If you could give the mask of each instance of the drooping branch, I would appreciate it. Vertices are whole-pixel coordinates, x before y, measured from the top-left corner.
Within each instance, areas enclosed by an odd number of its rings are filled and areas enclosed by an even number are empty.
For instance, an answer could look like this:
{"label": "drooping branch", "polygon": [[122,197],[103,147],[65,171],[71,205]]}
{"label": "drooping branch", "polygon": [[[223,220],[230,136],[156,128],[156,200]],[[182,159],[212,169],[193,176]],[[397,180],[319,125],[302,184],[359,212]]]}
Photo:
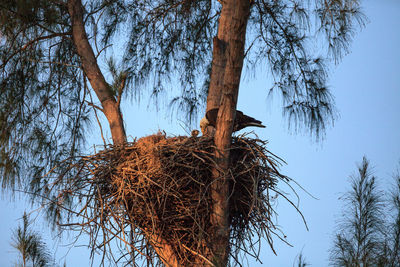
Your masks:
{"label": "drooping branch", "polygon": [[61,36],[62,37],[64,37],[71,34],[69,33],[53,33],[55,34],[44,35],[46,36],[41,36],[35,39],[31,40],[24,45],[19,49],[14,52],[6,59],[4,61],[2,65],[0,65],[0,69],[5,68],[10,59],[11,59],[16,55],[24,51],[31,46],[36,43],[40,41],[50,39]]}

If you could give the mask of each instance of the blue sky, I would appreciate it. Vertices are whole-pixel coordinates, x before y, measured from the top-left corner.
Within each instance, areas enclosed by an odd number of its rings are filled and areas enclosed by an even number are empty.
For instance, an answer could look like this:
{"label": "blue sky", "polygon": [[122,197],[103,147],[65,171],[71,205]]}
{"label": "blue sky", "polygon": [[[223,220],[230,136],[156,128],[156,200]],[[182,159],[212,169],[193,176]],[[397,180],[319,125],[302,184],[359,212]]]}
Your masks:
{"label": "blue sky", "polygon": [[[365,13],[370,21],[361,32],[357,34],[351,47],[351,53],[344,57],[340,64],[331,67],[330,84],[340,115],[333,128],[327,130],[325,140],[320,143],[314,143],[307,134],[288,134],[286,121],[282,119],[279,100],[272,102],[267,100],[267,90],[272,85],[268,78],[263,78],[260,70],[255,76],[244,74],[239,96],[238,109],[263,121],[267,128],[254,130],[260,138],[269,140],[269,149],[287,162],[281,171],[294,179],[317,199],[311,197],[299,189],[300,201],[299,205],[308,223],[309,231],[304,227],[301,219],[294,209],[280,199],[276,209],[279,214],[277,221],[293,246],[289,247],[278,240],[274,240],[278,256],[273,255],[265,241],[262,246],[261,259],[264,264],[254,262],[250,260],[251,266],[292,266],[295,256],[302,250],[309,263],[313,266],[328,266],[328,251],[331,245],[336,222],[340,217],[342,202],[338,199],[349,187],[349,175],[356,171],[356,163],[361,161],[365,154],[374,167],[374,173],[382,189],[387,188],[392,182],[391,175],[399,165],[400,159],[400,6],[399,0],[365,0],[363,5]],[[141,105],[125,105],[123,109],[128,133],[133,136],[143,136],[163,129],[170,134],[185,134],[183,128],[179,123],[171,122],[169,118],[147,109],[147,102],[143,101]],[[12,266],[18,256],[10,245],[11,230],[19,224],[23,211],[33,209],[20,198],[16,198],[14,202],[10,202],[9,196],[1,193],[0,206],[0,266],[5,267]],[[49,233],[46,223],[39,217],[35,225],[36,230],[44,232],[44,236],[51,250],[57,252],[55,257],[63,263],[62,257],[66,256],[67,266],[89,266],[88,252],[85,247],[72,248],[67,255],[67,242],[57,243]],[[85,245],[84,240],[78,243]]]}

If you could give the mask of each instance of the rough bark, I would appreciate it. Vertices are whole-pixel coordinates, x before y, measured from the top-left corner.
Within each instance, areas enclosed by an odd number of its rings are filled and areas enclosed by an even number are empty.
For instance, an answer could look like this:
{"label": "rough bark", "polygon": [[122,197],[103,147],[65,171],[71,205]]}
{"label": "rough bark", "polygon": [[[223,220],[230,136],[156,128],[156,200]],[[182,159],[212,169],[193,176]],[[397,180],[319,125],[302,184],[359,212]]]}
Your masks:
{"label": "rough bark", "polygon": [[116,100],[99,67],[91,45],[89,43],[83,21],[83,8],[81,0],[68,0],[68,9],[71,19],[73,40],[78,54],[80,56],[83,70],[88,78],[91,85],[101,103],[103,111],[109,123],[112,137],[114,145],[123,145],[126,141],[126,135],[123,123],[122,115]]}
{"label": "rough bark", "polygon": [[[109,123],[112,137],[114,145],[123,145],[126,141],[126,135],[123,123],[122,114],[119,107],[119,102],[117,102],[98,65],[92,48],[88,40],[83,20],[83,8],[81,0],[68,0],[68,9],[71,19],[73,40],[79,56],[80,56],[83,70],[88,78],[91,85],[101,103],[103,111]],[[169,267],[175,267],[179,266],[177,258],[171,246],[155,232],[147,236],[148,239],[164,264]]]}
{"label": "rough bark", "polygon": [[[223,86],[224,75],[226,64],[226,54],[225,56],[226,48],[226,44],[223,40],[218,38],[223,38],[222,28],[220,26],[218,29],[218,34],[213,40],[213,53],[212,66],[210,78],[210,82],[207,99],[207,111],[216,108],[220,107],[221,93],[221,89]],[[219,20],[219,24],[224,23],[224,18],[221,16]]]}
{"label": "rough bark", "polygon": [[178,260],[174,251],[171,246],[156,233],[147,236],[147,239],[153,247],[159,258],[164,264],[165,266],[170,267],[178,267],[180,266]]}
{"label": "rough bark", "polygon": [[247,22],[250,14],[250,1],[246,0],[224,0],[218,27],[218,45],[213,48],[220,51],[216,54],[220,56],[221,50],[224,59],[213,60],[213,64],[222,62],[226,65],[221,69],[221,65],[216,66],[212,66],[213,70],[220,71],[224,73],[212,73],[212,78],[222,79],[222,81],[211,81],[210,86],[217,86],[210,89],[210,106],[208,103],[207,108],[213,106],[219,107],[219,109],[214,140],[216,146],[215,157],[218,167],[213,170],[213,175],[215,180],[212,186],[212,190],[213,208],[211,216],[211,223],[215,229],[211,244],[215,263],[218,266],[226,266],[228,261],[229,251],[229,236],[230,232],[229,211],[229,164],[231,139],[236,110],[237,99],[244,56],[244,48]]}

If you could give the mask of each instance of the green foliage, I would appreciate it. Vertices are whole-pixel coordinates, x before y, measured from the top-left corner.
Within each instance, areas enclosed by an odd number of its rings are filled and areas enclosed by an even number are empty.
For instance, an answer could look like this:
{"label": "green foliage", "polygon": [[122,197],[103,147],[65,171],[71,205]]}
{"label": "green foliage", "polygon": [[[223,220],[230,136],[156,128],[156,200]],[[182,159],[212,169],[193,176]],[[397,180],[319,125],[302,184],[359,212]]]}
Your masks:
{"label": "green foliage", "polygon": [[[304,1],[286,0],[279,1],[263,0],[254,0],[248,27],[246,58],[248,65],[253,66],[257,63],[266,64],[275,81],[271,92],[278,92],[283,97],[284,114],[289,120],[289,125],[294,125],[295,130],[305,127],[318,138],[324,131],[327,124],[333,123],[336,115],[333,98],[327,84],[328,72],[325,60],[333,59],[336,63],[346,53],[357,28],[364,25],[365,19],[360,11],[360,6],[357,0]],[[216,35],[220,6],[216,1],[206,0],[196,1],[162,0],[154,1],[147,0],[127,5],[130,9],[129,18],[132,24],[124,60],[130,67],[130,71],[134,73],[136,85],[150,79],[155,97],[163,91],[164,83],[172,77],[179,77],[182,89],[181,95],[173,99],[172,106],[191,118],[205,98],[207,91],[211,58],[211,40]],[[315,45],[316,42],[328,48],[326,56],[314,56],[322,53]],[[106,29],[115,29],[116,21],[112,19]]]}
{"label": "green foliage", "polygon": [[[275,1],[259,0],[254,2],[254,6],[250,25],[254,38],[249,38],[250,47],[254,55],[248,59],[253,63],[260,62],[267,64],[275,82],[270,92],[271,95],[276,92],[282,96],[284,109],[283,114],[289,119],[289,128],[293,124],[295,132],[304,127],[317,138],[324,132],[326,125],[332,123],[337,115],[333,98],[327,84],[328,70],[326,63],[330,59],[338,60],[346,52],[356,28],[363,25],[365,19],[360,11],[359,2],[354,0],[306,1]],[[329,50],[327,56],[321,49],[327,46],[323,44],[327,44]],[[315,47],[316,42],[321,47]]]}
{"label": "green foliage", "polygon": [[38,189],[48,182],[43,180],[42,176],[60,161],[79,152],[80,145],[83,140],[84,127],[87,121],[88,112],[87,108],[83,103],[88,94],[83,85],[84,79],[79,67],[80,61],[74,52],[73,43],[69,35],[71,29],[65,7],[48,1],[2,1],[0,3],[0,36],[1,40],[0,55],[0,170],[3,188],[14,188],[22,185],[26,188]]}
{"label": "green foliage", "polygon": [[379,248],[383,240],[382,234],[384,229],[382,209],[383,202],[382,193],[378,191],[375,181],[376,179],[370,172],[369,161],[363,157],[363,163],[358,167],[358,176],[351,176],[351,190],[344,196],[344,200],[347,204],[346,208],[345,218],[340,227],[339,233],[337,234],[334,242],[334,246],[331,252],[331,259],[333,266],[375,266],[377,263],[377,255],[379,255]]}
{"label": "green foliage", "polygon": [[386,225],[385,240],[381,254],[380,258],[381,266],[385,266],[398,267],[400,266],[400,174],[398,169],[397,171],[393,176],[395,182],[394,184],[394,188],[389,195],[388,205],[389,209],[389,216],[386,217],[388,221]]}
{"label": "green foliage", "polygon": [[115,60],[112,56],[107,60],[106,64],[107,62],[108,69],[112,77],[113,81],[111,85],[110,84],[111,92],[112,90],[114,96],[118,97],[122,97],[123,89],[124,89],[124,85],[128,76],[126,71],[122,70],[119,69]]}
{"label": "green foliage", "polygon": [[164,91],[166,83],[178,79],[181,85],[181,94],[174,98],[171,103],[172,110],[176,109],[187,119],[193,121],[200,109],[204,105],[207,94],[212,51],[212,39],[216,35],[217,23],[220,7],[215,1],[207,0],[200,0],[196,1],[190,0],[185,1],[177,0],[147,0],[143,1],[134,1],[129,4],[131,26],[129,30],[129,38],[124,57],[124,61],[129,67],[135,78],[133,81],[136,86],[150,81],[151,94],[156,98]]}
{"label": "green foliage", "polygon": [[[399,203],[400,195],[400,180],[399,175],[395,176],[396,183],[390,199],[383,198],[384,192],[378,190],[375,177],[371,175],[370,167],[368,161],[364,156],[362,164],[359,167],[357,176],[351,176],[351,190],[343,196],[346,204],[343,216],[343,220],[339,223],[337,232],[331,252],[330,260],[332,266],[349,267],[371,266],[372,267],[387,266],[396,267],[400,266],[400,234],[400,225],[399,221],[400,207]],[[387,205],[392,209],[386,209]]]}
{"label": "green foliage", "polygon": [[22,226],[18,226],[14,232],[13,231],[12,245],[20,254],[22,262],[23,267],[27,266],[27,262],[31,262],[32,266],[41,267],[54,266],[54,263],[49,252],[48,252],[46,248],[46,244],[42,240],[41,236],[37,233],[31,230],[31,223],[29,220],[28,215],[24,212]]}

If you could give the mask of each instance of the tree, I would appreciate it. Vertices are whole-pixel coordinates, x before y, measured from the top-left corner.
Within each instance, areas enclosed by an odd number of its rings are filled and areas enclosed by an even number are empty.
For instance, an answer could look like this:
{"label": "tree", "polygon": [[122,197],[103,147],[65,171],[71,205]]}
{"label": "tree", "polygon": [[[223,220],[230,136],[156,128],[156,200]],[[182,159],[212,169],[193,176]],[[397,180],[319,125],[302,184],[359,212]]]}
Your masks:
{"label": "tree", "polygon": [[383,198],[385,194],[377,189],[376,178],[371,173],[368,160],[364,157],[362,163],[359,167],[357,176],[351,176],[351,191],[345,194],[343,198],[346,204],[343,214],[343,220],[339,223],[338,232],[335,237],[331,253],[330,261],[333,266],[399,266],[399,217],[399,210],[398,200],[400,195],[398,175],[394,176],[395,180],[395,186],[388,200]]}
{"label": "tree", "polygon": [[294,266],[303,267],[310,266],[310,264],[306,261],[305,257],[304,257],[302,252],[300,252],[300,253],[297,257],[296,255],[295,261],[293,265]]}
{"label": "tree", "polygon": [[18,226],[16,230],[13,233],[13,239],[12,246],[19,251],[20,255],[22,259],[22,266],[24,267],[28,266],[28,262],[31,262],[32,266],[44,267],[49,266],[53,266],[53,263],[50,254],[47,250],[46,245],[42,240],[41,236],[35,232],[30,229],[31,223],[29,220],[28,216],[24,211],[22,227]]}
{"label": "tree", "polygon": [[[101,111],[107,119],[114,146],[122,146],[127,142],[120,105],[123,98],[149,86],[149,81],[153,82],[151,92],[156,97],[170,79],[177,77],[181,84],[181,95],[173,99],[172,106],[191,120],[207,95],[207,110],[219,107],[215,139],[215,161],[217,165],[213,171],[215,181],[212,185],[213,207],[210,221],[215,227],[215,234],[211,238],[211,256],[217,265],[226,266],[229,258],[230,218],[228,213],[230,152],[232,131],[242,70],[245,58],[250,65],[266,63],[275,80],[273,90],[282,94],[284,113],[297,128],[304,126],[317,137],[335,117],[333,98],[326,85],[327,71],[323,59],[315,56],[309,40],[317,32],[317,38],[329,46],[329,57],[337,61],[347,50],[356,26],[365,23],[357,0],[302,1],[228,0],[218,2],[209,0],[137,1],[124,1],[120,0],[102,1],[61,0],[9,1],[0,1],[1,69],[0,81],[2,95],[0,102],[1,171],[3,188],[11,188],[16,185],[29,183],[35,195],[45,195],[50,186],[45,174],[66,159],[81,155],[85,137],[84,132],[91,118]],[[129,29],[126,49],[120,65],[122,71],[114,76],[114,82],[107,82],[99,63],[103,54],[116,39],[116,33]],[[155,230],[154,235],[147,237],[166,264],[177,265],[178,260],[165,240],[160,239]],[[49,210],[53,218],[60,219],[60,211],[55,204]],[[310,22],[313,12],[317,16],[316,24]],[[65,196],[65,204],[75,201]],[[92,98],[93,91],[97,97],[98,105]]]}
{"label": "tree", "polygon": [[400,266],[400,176],[398,170],[393,176],[395,182],[393,190],[390,192],[388,201],[386,200],[389,208],[387,213],[391,215],[385,217],[386,221],[385,226],[386,224],[384,235],[385,239],[379,256],[380,262],[379,261],[380,266],[385,266],[396,267]]}
{"label": "tree", "polygon": [[383,237],[384,223],[382,210],[383,204],[382,194],[377,188],[376,183],[376,179],[371,173],[368,160],[364,157],[362,163],[358,168],[358,172],[357,176],[351,176],[351,190],[343,197],[349,209],[345,211],[344,220],[339,227],[339,232],[335,238],[333,247],[331,251],[331,261],[334,266],[376,266],[380,248],[383,242]]}

